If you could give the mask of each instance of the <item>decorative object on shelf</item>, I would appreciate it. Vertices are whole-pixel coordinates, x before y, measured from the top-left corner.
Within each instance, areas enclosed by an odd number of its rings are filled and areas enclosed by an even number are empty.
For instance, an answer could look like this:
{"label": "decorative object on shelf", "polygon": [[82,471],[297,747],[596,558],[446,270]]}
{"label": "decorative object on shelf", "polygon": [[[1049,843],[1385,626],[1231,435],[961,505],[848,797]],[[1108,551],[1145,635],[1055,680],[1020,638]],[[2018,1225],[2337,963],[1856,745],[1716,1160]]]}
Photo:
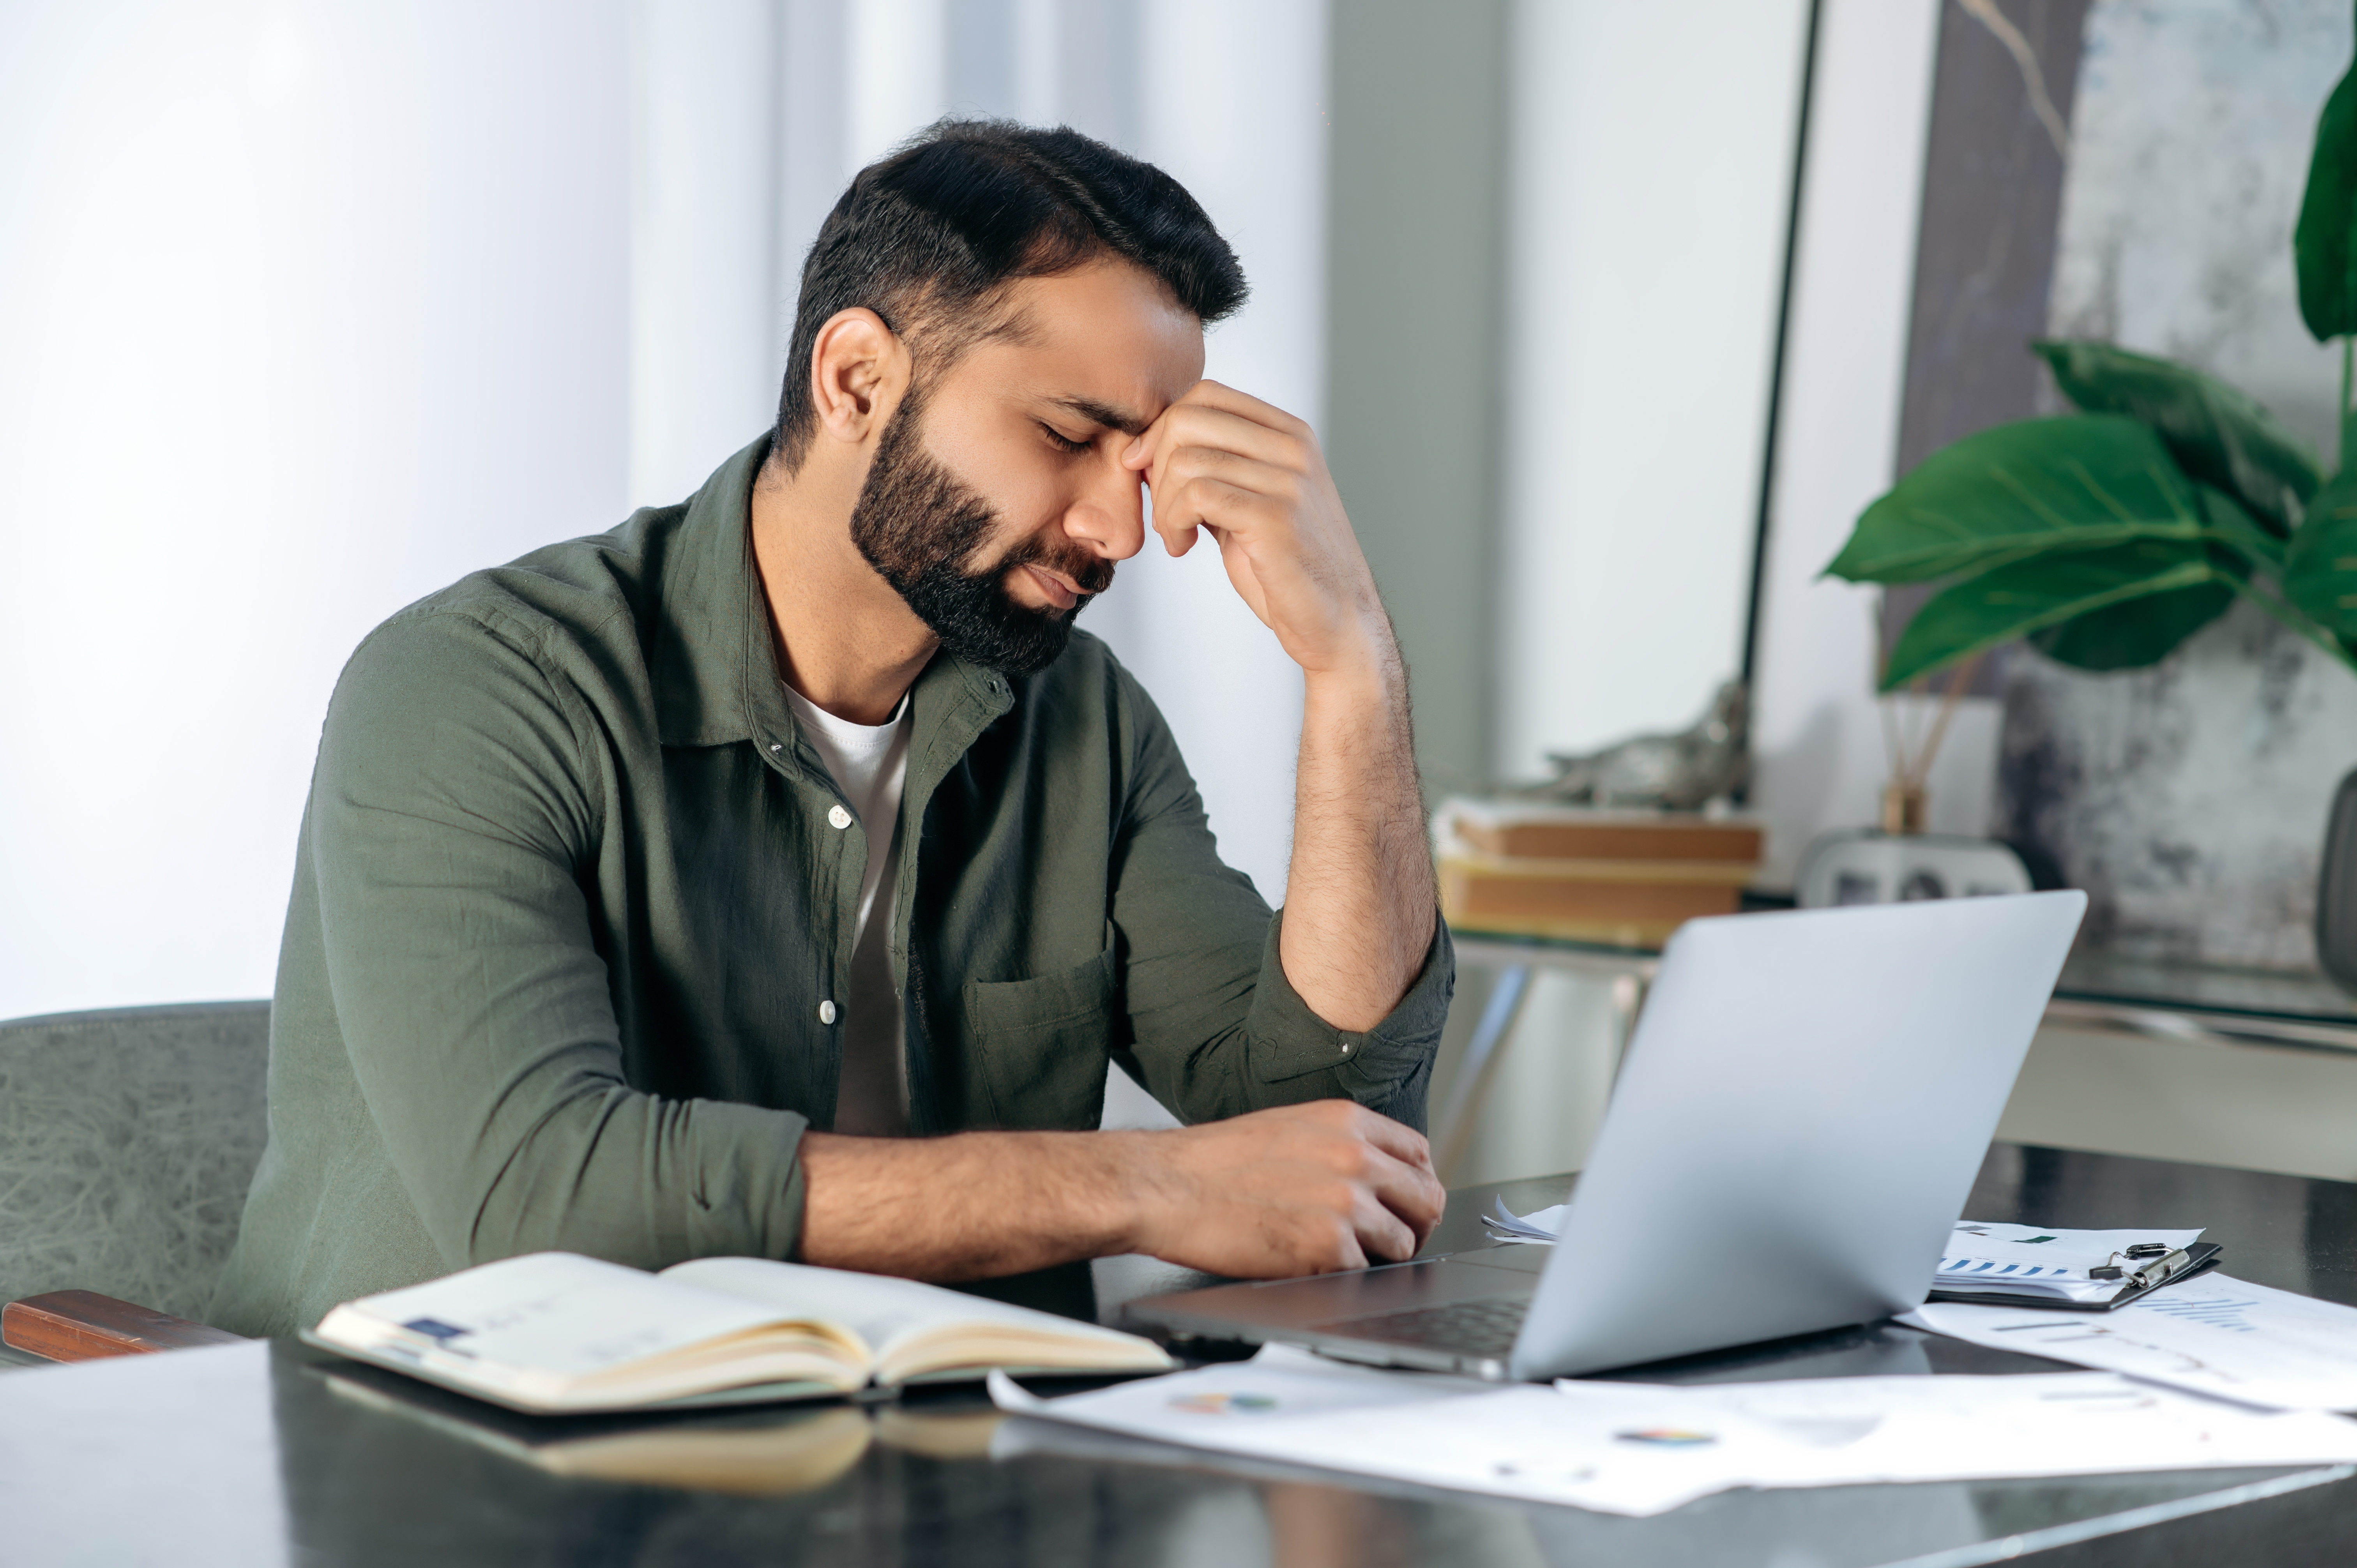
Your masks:
{"label": "decorative object on shelf", "polygon": [[1794,902],[1803,908],[2029,892],[2034,882],[2018,853],[2001,843],[1975,837],[1928,832],[1928,778],[1961,701],[1969,689],[1979,660],[1972,658],[1956,666],[1934,711],[1910,729],[1893,697],[1885,696],[1880,709],[1890,774],[1881,798],[1881,822],[1878,829],[1838,830],[1818,835],[1805,849],[1795,875]]}
{"label": "decorative object on shelf", "polygon": [[1926,731],[1911,736],[1892,698],[1886,696],[1879,705],[1890,774],[1881,797],[1880,829],[1887,834],[1921,834],[1928,830],[1929,775],[1962,699],[1970,687],[1980,660],[1976,656],[1957,666]]}
{"label": "decorative object on shelf", "polygon": [[1846,830],[1820,834],[1805,850],[1795,877],[1795,901],[1803,908],[2031,892],[2033,882],[2018,855],[2005,844],[1990,840],[1916,832],[1892,833],[1876,830]]}
{"label": "decorative object on shelf", "polygon": [[1640,806],[1694,811],[1715,799],[1728,796],[1749,779],[1749,691],[1740,682],[1727,682],[1718,689],[1707,712],[1693,726],[1674,734],[1639,735],[1587,754],[1548,756],[1557,773],[1553,779],[1513,792],[1530,799],[1607,806]]}
{"label": "decorative object on shelf", "polygon": [[[2299,315],[2315,340],[2340,348],[2340,393],[2332,407],[2341,467],[2331,478],[2309,447],[2251,396],[2203,371],[2095,341],[2061,338],[2032,344],[2077,414],[1998,424],[1933,453],[1862,515],[1828,574],[1857,582],[1938,585],[1893,646],[1882,684],[1887,691],[2019,639],[2053,663],[2091,672],[2143,670],[2157,664],[2242,599],[2339,665],[2357,668],[2357,420],[2352,412],[2352,336],[2357,336],[2357,71],[2334,85],[2318,122],[2291,247]],[[2266,884],[2223,899],[2202,893],[2220,863],[2185,833],[2185,799],[2233,791],[2224,780],[2183,773],[2194,728],[2174,714],[2229,690],[2212,677],[2173,695],[2165,681],[2104,708],[2108,725],[2159,725],[2080,741],[2091,719],[2056,705],[2052,668],[2025,665],[2010,684],[2039,703],[2019,754],[2008,718],[2008,787],[2076,791],[2063,832],[2093,833],[2088,865],[2110,872],[2136,909],[2181,909],[2188,929],[2149,929],[2100,904],[2090,931],[2201,957],[2296,963],[2258,930],[2263,907],[2302,912],[2304,874],[2288,852],[2267,846]],[[2122,130],[2201,111],[2177,102],[2147,108],[2114,95],[2097,107],[2102,178],[2121,181]],[[2316,901],[2319,950],[2334,908],[2357,905],[2352,856],[2327,854]],[[2190,317],[2124,317],[2114,307],[2079,312],[2078,320],[2103,326],[2130,318],[2161,339],[2216,347]],[[2148,798],[2163,818],[2135,844],[2104,837],[2125,806]],[[2252,211],[2246,178],[2222,176],[2217,213]],[[2134,47],[2183,59],[2191,43],[2155,44],[2161,24],[2148,17]],[[2177,256],[2172,274],[2211,276],[2221,255]],[[2262,693],[2270,725],[2281,719],[2292,671]],[[2116,274],[2121,228],[2091,239]],[[2259,48],[2219,32],[2209,47]],[[2152,66],[2114,61],[2123,80]],[[2126,777],[2131,766],[2156,772],[2147,786]],[[2246,787],[2241,796],[2256,811],[2266,792]]]}
{"label": "decorative object on shelf", "polygon": [[1488,800],[1451,798],[1435,812],[1434,833],[1444,918],[1455,929],[1587,941],[1632,948],[1657,948],[1684,919],[1735,912],[1758,867],[1765,834],[1756,821],[1685,812],[1615,810],[1516,800]]}

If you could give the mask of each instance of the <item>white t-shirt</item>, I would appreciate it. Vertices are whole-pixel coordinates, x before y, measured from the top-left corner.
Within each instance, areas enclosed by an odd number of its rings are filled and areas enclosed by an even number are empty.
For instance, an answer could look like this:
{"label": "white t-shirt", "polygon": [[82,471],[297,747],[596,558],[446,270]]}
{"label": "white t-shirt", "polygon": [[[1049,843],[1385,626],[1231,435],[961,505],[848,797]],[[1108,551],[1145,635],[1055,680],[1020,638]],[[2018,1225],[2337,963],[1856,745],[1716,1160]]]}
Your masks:
{"label": "white t-shirt", "polygon": [[[791,709],[867,834],[868,854],[861,886],[848,996],[834,998],[844,1052],[833,1131],[875,1136],[905,1134],[909,1128],[902,1004],[895,990],[890,964],[891,889],[896,886],[900,851],[899,819],[909,751],[909,700],[905,695],[890,719],[878,727],[857,725],[828,714],[789,687],[784,688]],[[882,898],[883,918],[871,918]]]}

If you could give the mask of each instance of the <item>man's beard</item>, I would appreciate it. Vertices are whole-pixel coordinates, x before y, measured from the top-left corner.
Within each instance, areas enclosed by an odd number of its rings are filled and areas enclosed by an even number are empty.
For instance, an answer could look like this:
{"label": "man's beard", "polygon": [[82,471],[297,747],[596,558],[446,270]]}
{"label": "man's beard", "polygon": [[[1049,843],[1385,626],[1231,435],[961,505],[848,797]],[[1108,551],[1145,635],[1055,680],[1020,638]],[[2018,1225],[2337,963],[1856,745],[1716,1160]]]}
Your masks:
{"label": "man's beard", "polygon": [[[922,450],[919,399],[913,394],[896,413],[881,438],[850,521],[851,537],[860,552],[954,656],[1012,676],[1033,674],[1056,660],[1070,640],[1072,619],[1113,580],[1113,564],[1091,553],[1033,534],[979,573],[967,570],[972,555],[999,530],[996,510]],[[1003,585],[1006,573],[1030,563],[1060,572],[1086,591],[1069,610],[1033,609],[1015,602]]]}

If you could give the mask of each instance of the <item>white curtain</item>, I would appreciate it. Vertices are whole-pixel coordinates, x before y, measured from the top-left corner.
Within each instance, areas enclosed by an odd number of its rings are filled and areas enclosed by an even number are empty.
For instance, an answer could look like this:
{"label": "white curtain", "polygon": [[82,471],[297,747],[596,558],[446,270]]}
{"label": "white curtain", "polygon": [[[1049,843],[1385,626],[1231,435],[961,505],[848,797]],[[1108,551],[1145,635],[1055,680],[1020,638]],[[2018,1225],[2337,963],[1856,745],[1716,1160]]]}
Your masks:
{"label": "white curtain", "polygon": [[328,0],[80,0],[0,5],[0,574],[11,592],[0,626],[0,1015],[269,994],[307,778],[328,693],[346,655],[371,627],[420,595],[549,541],[608,526],[623,509],[629,218],[626,12],[620,0],[414,0],[374,7]]}

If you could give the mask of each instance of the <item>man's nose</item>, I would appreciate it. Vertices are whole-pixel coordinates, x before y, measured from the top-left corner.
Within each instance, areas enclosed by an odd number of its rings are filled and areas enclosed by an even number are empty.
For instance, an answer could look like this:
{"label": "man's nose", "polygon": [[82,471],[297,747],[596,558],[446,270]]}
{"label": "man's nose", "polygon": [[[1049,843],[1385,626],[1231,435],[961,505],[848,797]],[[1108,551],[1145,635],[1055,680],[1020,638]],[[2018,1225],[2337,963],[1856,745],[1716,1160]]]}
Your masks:
{"label": "man's nose", "polygon": [[1125,560],[1138,553],[1144,540],[1143,487],[1140,474],[1118,463],[1117,456],[1107,456],[1100,465],[1092,465],[1088,482],[1067,508],[1063,524],[1067,536],[1090,545],[1100,557],[1111,561]]}

